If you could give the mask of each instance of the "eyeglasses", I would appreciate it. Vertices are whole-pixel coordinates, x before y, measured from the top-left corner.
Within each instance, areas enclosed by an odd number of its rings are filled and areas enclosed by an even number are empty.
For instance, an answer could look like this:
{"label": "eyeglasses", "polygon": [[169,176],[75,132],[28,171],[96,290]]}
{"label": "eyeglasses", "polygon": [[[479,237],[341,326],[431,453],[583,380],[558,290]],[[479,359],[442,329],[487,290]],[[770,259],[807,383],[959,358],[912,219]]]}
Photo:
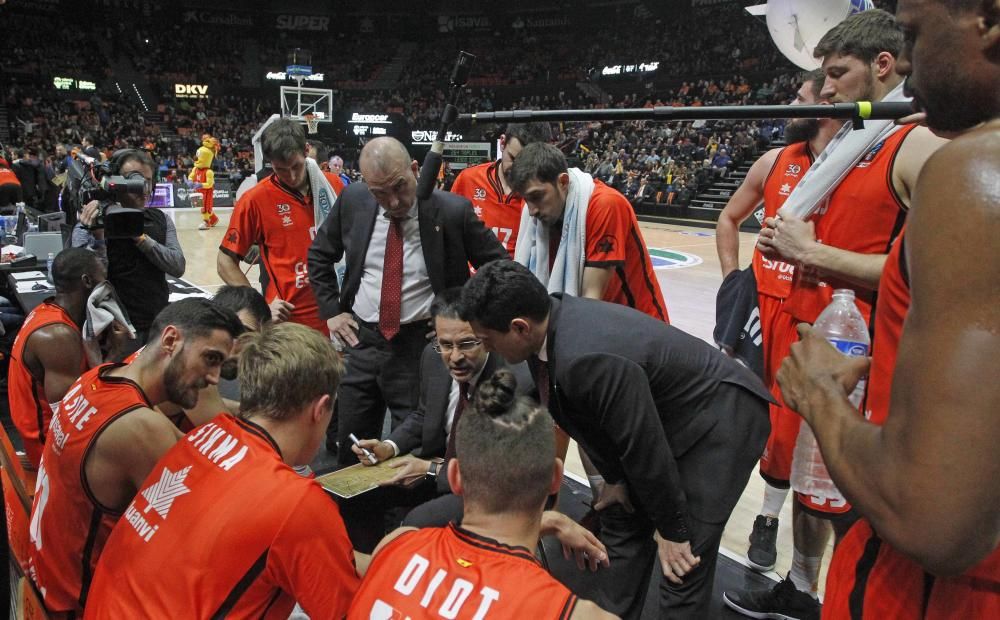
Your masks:
{"label": "eyeglasses", "polygon": [[460,352],[465,353],[469,352],[482,344],[482,340],[467,340],[456,343],[442,342],[435,340],[433,344],[434,350],[440,353],[450,353],[456,349]]}

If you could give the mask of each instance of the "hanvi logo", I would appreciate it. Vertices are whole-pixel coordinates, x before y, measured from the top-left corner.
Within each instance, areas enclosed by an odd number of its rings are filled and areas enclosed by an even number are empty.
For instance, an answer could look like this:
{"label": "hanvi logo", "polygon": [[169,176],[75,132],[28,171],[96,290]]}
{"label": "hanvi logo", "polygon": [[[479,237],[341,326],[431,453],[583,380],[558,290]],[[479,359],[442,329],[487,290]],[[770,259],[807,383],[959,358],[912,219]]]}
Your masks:
{"label": "hanvi logo", "polygon": [[162,470],[160,480],[152,486],[143,491],[142,495],[149,504],[143,512],[147,514],[151,508],[163,519],[167,517],[174,501],[179,497],[190,492],[189,488],[183,484],[192,467],[189,466],[176,472],[172,472],[166,467]]}
{"label": "hanvi logo", "polygon": [[700,264],[704,261],[698,256],[684,252],[675,250],[660,248],[649,248],[649,252],[653,268],[658,271],[692,267]]}

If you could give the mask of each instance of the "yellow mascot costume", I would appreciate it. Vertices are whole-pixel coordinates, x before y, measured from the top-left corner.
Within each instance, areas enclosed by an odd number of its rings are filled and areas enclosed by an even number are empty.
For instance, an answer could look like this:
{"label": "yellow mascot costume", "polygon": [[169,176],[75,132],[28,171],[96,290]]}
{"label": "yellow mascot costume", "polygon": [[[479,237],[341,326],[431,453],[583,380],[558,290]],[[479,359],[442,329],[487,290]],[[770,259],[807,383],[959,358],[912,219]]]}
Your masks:
{"label": "yellow mascot costume", "polygon": [[219,141],[207,133],[202,138],[202,146],[197,149],[194,166],[188,177],[194,187],[203,197],[201,210],[203,221],[198,230],[206,230],[217,225],[219,218],[214,214],[213,207],[214,173],[212,169],[212,163],[219,148]]}

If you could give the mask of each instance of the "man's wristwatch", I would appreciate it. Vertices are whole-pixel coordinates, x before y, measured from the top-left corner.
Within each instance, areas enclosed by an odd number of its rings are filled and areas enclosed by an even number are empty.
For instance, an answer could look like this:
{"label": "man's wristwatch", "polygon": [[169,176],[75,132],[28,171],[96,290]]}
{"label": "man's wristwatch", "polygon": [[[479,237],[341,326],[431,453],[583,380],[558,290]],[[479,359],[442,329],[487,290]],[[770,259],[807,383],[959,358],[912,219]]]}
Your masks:
{"label": "man's wristwatch", "polygon": [[432,478],[436,478],[438,475],[442,465],[444,464],[444,459],[440,458],[435,458],[431,460],[427,474],[428,477]]}

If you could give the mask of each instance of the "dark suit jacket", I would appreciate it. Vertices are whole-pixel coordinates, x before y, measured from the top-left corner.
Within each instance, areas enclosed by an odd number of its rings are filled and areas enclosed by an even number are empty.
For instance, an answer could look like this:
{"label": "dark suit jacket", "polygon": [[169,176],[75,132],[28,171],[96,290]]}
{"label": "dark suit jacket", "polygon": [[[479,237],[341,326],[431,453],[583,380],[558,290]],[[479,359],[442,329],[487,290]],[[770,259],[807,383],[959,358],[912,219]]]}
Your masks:
{"label": "dark suit jacket", "polygon": [[[396,444],[401,454],[413,453],[422,458],[444,457],[447,445],[445,426],[449,397],[453,380],[440,354],[429,343],[423,351],[420,367],[420,392],[418,408],[393,430],[388,438]],[[525,363],[508,366],[498,354],[490,353],[478,381],[484,381],[500,368],[509,367],[517,378],[517,392],[523,394],[533,393],[534,384]],[[448,492],[446,476],[438,476],[439,490]]]}
{"label": "dark suit jacket", "polygon": [[[345,188],[336,201],[329,215],[320,228],[308,252],[308,266],[309,278],[316,296],[322,318],[326,319],[351,310],[361,281],[364,263],[379,207],[365,183],[354,183]],[[431,285],[435,293],[464,284],[469,278],[469,263],[478,268],[494,259],[509,258],[507,251],[476,216],[469,201],[464,197],[435,190],[429,200],[419,201],[418,216],[421,244]],[[334,266],[345,255],[347,260],[342,291],[339,286]]]}
{"label": "dark suit jacket", "polygon": [[724,522],[742,491],[754,462],[759,458],[769,426],[766,403],[771,397],[758,377],[705,342],[635,310],[616,304],[553,294],[548,329],[547,351],[551,383],[549,408],[558,424],[582,444],[608,482],[627,481],[631,490],[662,535],[671,540],[687,540],[687,515],[710,523]]}

